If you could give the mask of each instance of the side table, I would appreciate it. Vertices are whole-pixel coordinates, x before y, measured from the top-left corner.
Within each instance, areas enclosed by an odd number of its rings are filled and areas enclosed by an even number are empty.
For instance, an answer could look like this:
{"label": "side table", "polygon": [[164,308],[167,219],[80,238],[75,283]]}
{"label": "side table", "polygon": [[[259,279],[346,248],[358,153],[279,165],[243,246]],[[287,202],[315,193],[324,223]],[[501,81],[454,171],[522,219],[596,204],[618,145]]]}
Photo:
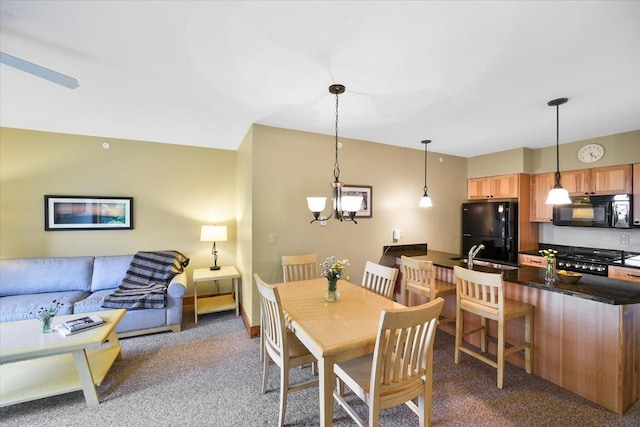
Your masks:
{"label": "side table", "polygon": [[[203,314],[236,309],[236,315],[239,316],[238,285],[238,279],[240,275],[235,266],[223,266],[218,270],[210,270],[209,268],[193,269],[194,300],[195,322],[197,324],[199,314]],[[233,292],[230,294],[198,298],[197,293],[197,283],[207,281],[218,281],[225,279],[233,279]]]}

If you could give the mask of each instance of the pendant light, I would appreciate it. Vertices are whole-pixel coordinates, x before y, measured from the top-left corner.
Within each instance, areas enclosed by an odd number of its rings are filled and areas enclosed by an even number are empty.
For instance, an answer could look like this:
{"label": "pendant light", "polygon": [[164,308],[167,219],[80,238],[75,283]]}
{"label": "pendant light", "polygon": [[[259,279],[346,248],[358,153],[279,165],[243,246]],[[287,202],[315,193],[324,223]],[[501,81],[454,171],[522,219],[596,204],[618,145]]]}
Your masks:
{"label": "pendant light", "polygon": [[432,140],[424,140],[420,142],[424,145],[425,149],[424,153],[424,184],[423,191],[424,193],[419,202],[419,207],[425,208],[433,206],[431,198],[428,196],[427,177],[427,146]]}
{"label": "pendant light", "polygon": [[571,204],[571,200],[569,197],[568,191],[561,186],[561,175],[559,169],[559,106],[567,102],[569,98],[558,98],[548,102],[548,106],[556,106],[556,164],[557,166],[555,176],[555,185],[549,192],[545,204],[558,205]]}
{"label": "pendant light", "polygon": [[[345,86],[338,84],[334,84],[329,87],[329,92],[335,95],[335,158],[333,174],[334,174],[334,180],[331,184],[332,188],[332,194],[334,217],[340,221],[351,221],[357,224],[355,217],[356,213],[360,210],[363,198],[362,196],[342,196],[342,184],[339,180],[340,172],[339,159],[338,159],[340,144],[338,137],[338,128],[339,116],[338,112],[339,100],[339,95],[345,92]],[[326,221],[327,217],[320,217],[321,211],[325,209],[326,197],[307,197],[308,208],[313,213],[314,219],[310,222],[321,221]],[[344,216],[346,211],[348,216]]]}

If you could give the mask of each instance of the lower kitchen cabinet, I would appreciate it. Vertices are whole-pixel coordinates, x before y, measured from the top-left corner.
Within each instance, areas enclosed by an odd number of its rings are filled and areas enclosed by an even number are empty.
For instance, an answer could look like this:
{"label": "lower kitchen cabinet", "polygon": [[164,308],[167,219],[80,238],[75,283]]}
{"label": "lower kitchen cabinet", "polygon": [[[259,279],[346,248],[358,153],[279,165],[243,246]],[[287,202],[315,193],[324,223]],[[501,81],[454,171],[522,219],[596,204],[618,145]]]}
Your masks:
{"label": "lower kitchen cabinet", "polygon": [[611,278],[624,280],[636,282],[640,282],[640,269],[629,268],[627,267],[609,266],[608,271],[608,277]]}
{"label": "lower kitchen cabinet", "polygon": [[524,254],[519,254],[519,264],[524,265],[541,268],[546,268],[546,261],[543,256],[539,256]]}

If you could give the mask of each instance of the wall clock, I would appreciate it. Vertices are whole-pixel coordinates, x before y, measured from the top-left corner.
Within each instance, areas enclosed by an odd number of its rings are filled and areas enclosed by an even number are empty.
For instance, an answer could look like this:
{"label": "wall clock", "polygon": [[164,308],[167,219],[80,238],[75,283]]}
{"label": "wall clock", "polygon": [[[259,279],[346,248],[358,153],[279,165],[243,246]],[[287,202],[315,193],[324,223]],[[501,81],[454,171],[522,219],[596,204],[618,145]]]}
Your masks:
{"label": "wall clock", "polygon": [[579,160],[584,163],[591,163],[596,161],[602,158],[604,154],[604,149],[601,145],[597,144],[587,144],[579,149],[577,156]]}

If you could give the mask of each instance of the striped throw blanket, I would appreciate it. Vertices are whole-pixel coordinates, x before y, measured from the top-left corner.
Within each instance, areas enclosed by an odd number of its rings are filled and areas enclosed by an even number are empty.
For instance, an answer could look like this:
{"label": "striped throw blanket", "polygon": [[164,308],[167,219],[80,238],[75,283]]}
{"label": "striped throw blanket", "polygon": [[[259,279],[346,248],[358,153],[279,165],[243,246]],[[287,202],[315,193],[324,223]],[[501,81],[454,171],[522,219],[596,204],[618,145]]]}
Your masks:
{"label": "striped throw blanket", "polygon": [[169,283],[176,274],[183,272],[190,260],[177,251],[154,251],[152,252],[137,252],[134,257],[122,282],[116,290],[105,298],[102,307],[109,308],[141,309],[146,308],[163,308],[166,303],[166,291]]}

